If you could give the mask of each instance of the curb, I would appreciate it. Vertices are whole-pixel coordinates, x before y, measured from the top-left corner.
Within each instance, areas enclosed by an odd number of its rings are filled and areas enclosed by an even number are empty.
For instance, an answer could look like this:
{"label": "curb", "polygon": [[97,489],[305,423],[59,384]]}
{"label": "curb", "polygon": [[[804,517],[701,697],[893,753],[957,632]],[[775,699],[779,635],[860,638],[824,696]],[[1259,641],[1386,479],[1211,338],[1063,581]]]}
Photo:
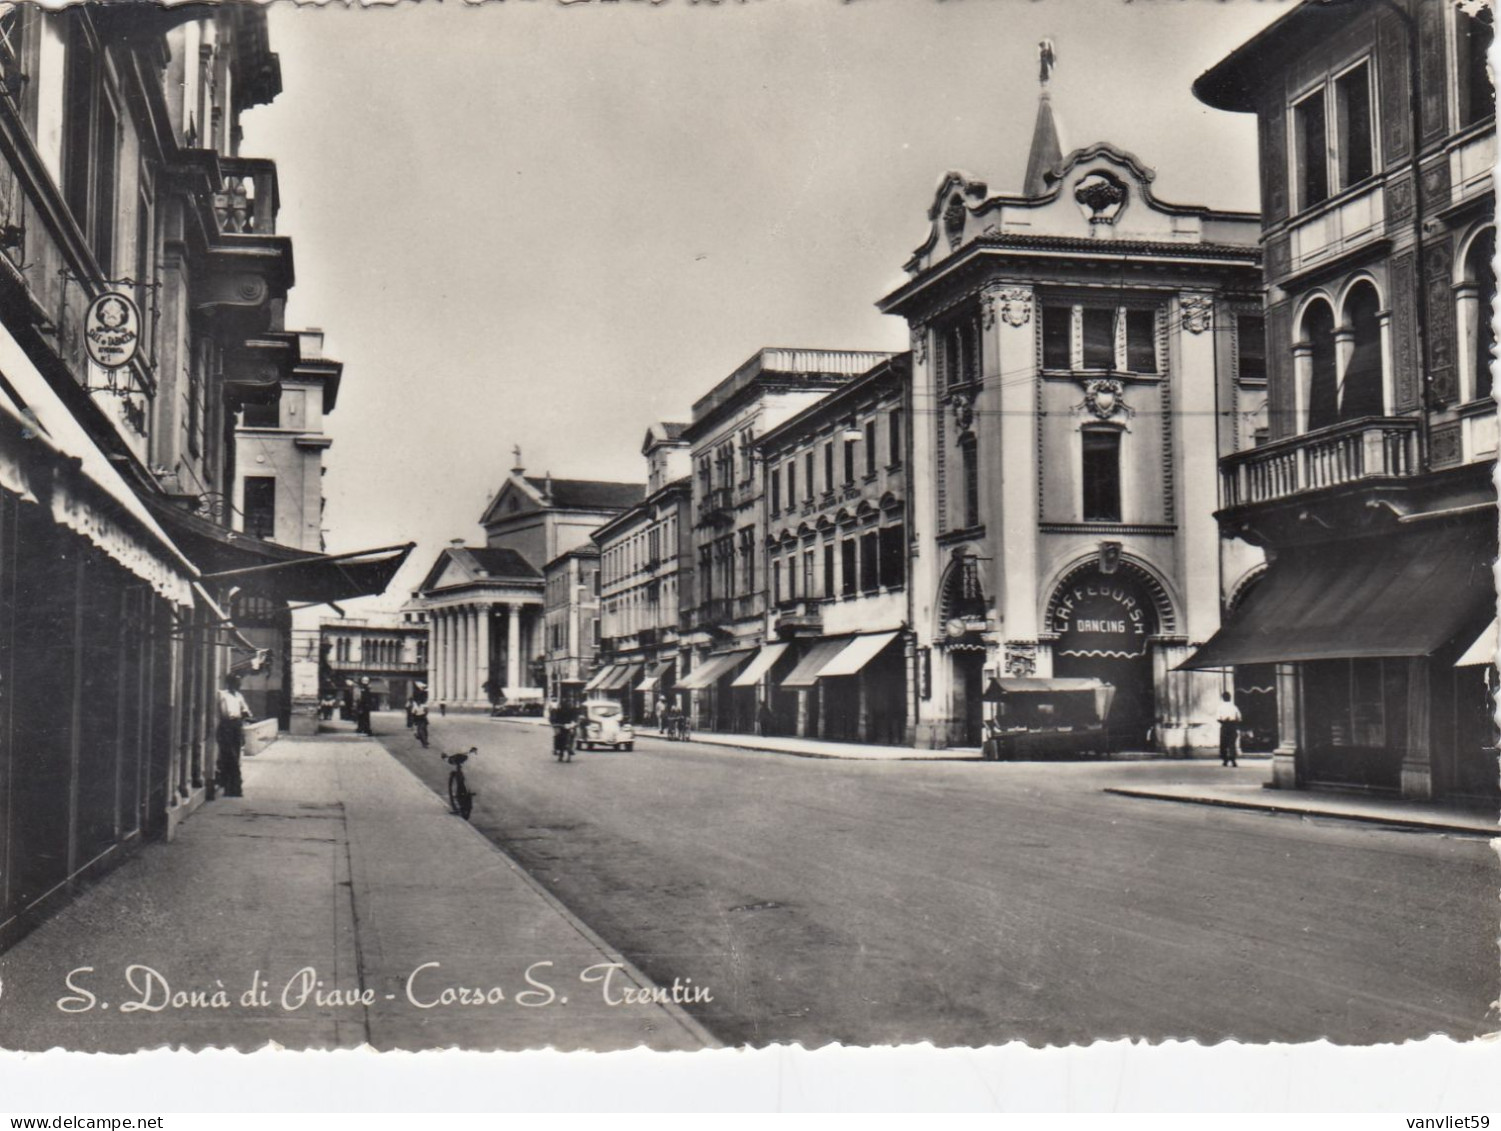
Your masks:
{"label": "curb", "polygon": [[[463,824],[467,831],[503,860],[508,868],[527,884],[537,895],[582,937],[599,951],[609,962],[616,963],[643,989],[660,989],[657,983],[611,946],[526,870],[505,850],[465,820]],[[709,1049],[724,1048],[723,1043],[679,1005],[671,1001],[656,1004],[682,1028]],[[431,789],[382,745],[369,738],[380,750],[425,789]]]}
{"label": "curb", "polygon": [[1200,796],[1189,796],[1128,787],[1104,787],[1101,792],[1126,797],[1213,806],[1250,811],[1350,821],[1425,832],[1444,833],[1489,838],[1501,836],[1501,825],[1492,831],[1476,826],[1381,815],[1313,809],[1267,802],[1258,802]]}

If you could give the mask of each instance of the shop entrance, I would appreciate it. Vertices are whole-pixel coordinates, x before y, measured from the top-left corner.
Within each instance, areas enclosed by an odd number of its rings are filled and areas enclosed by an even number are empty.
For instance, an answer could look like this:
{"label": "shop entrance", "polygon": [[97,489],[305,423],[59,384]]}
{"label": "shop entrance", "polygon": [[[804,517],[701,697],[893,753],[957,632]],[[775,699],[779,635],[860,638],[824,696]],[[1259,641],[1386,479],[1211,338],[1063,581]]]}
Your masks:
{"label": "shop entrance", "polygon": [[1159,630],[1157,611],[1144,580],[1122,562],[1115,572],[1107,575],[1096,566],[1075,574],[1061,585],[1050,604],[1050,625],[1059,637],[1054,647],[1054,675],[1061,677],[1095,678],[1112,684],[1117,689],[1106,724],[1111,749],[1148,749],[1156,721],[1155,693],[1149,639]]}

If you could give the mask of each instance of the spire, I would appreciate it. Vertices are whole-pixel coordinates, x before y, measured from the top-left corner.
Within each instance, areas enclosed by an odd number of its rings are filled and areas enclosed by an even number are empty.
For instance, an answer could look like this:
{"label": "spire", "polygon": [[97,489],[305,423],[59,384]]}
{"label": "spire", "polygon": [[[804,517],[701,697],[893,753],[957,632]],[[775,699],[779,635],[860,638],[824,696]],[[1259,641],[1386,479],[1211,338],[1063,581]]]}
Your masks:
{"label": "spire", "polygon": [[522,454],[520,445],[518,444],[513,446],[513,451],[514,465],[511,470],[512,475],[520,477],[523,474],[525,469],[522,460]]}
{"label": "spire", "polygon": [[1061,145],[1051,106],[1049,83],[1056,61],[1055,51],[1051,39],[1044,39],[1039,43],[1040,83],[1039,104],[1023,187],[1023,195],[1029,197],[1038,196],[1044,193],[1048,186],[1043,175],[1062,160]]}

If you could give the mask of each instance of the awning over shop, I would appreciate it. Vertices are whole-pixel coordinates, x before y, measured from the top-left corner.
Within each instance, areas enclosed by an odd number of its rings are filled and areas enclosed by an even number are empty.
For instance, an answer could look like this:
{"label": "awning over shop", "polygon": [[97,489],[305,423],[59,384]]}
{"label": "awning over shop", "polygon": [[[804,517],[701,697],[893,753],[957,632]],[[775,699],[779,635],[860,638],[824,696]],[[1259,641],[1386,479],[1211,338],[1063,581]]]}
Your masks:
{"label": "awning over shop", "polygon": [[649,666],[642,681],[638,686],[638,690],[649,692],[660,689],[662,682],[675,666],[675,661],[670,659]]}
{"label": "awning over shop", "polygon": [[1455,664],[1456,667],[1493,665],[1496,661],[1498,649],[1501,644],[1501,623],[1494,618]]}
{"label": "awning over shop", "polygon": [[238,587],[249,593],[294,604],[320,604],[382,594],[413,549],[416,543],[336,554],[317,554],[269,542],[228,529],[163,500],[149,500],[150,509],[173,535],[178,545],[203,571],[204,579]]}
{"label": "awning over shop", "polygon": [[754,687],[775,664],[790,645],[784,641],[763,645],[755,657],[731,683],[731,687]]}
{"label": "awning over shop", "polygon": [[606,665],[595,672],[585,684],[583,690],[587,692],[599,690],[606,681],[614,675],[616,669],[616,665]]}
{"label": "awning over shop", "polygon": [[1479,521],[1465,526],[1438,526],[1418,536],[1388,537],[1285,550],[1233,619],[1179,668],[1218,669],[1240,664],[1429,655],[1494,614],[1495,600],[1490,563],[1495,553],[1494,533]]}
{"label": "awning over shop", "polygon": [[616,692],[628,689],[640,673],[642,665],[632,663],[615,665],[614,669],[607,679],[596,689],[609,692]]}
{"label": "awning over shop", "polygon": [[678,682],[677,690],[697,690],[708,686],[733,668],[752,654],[752,649],[742,649],[710,656],[700,665]]}
{"label": "awning over shop", "polygon": [[822,639],[815,641],[786,678],[779,685],[784,688],[813,687],[824,668],[850,644],[852,638],[842,637],[834,639]]}
{"label": "awning over shop", "polygon": [[[190,560],[179,549],[9,333],[0,328],[0,485],[30,503],[47,498],[53,520],[82,536],[169,601],[191,607],[194,600],[191,581],[196,572]],[[67,464],[77,468],[77,474],[57,475],[56,469]],[[44,489],[36,479],[44,470],[49,480]]]}
{"label": "awning over shop", "polygon": [[1108,717],[1115,694],[1114,686],[1098,679],[1078,677],[1041,678],[1029,677],[999,677],[991,680],[982,697],[987,702],[1000,702],[1010,695],[1022,696],[1066,693],[1081,694],[1087,693],[1092,694],[1097,718],[1102,720]]}
{"label": "awning over shop", "polygon": [[819,678],[823,678],[856,675],[900,634],[892,632],[862,634],[849,641],[841,652],[825,665],[819,673]]}

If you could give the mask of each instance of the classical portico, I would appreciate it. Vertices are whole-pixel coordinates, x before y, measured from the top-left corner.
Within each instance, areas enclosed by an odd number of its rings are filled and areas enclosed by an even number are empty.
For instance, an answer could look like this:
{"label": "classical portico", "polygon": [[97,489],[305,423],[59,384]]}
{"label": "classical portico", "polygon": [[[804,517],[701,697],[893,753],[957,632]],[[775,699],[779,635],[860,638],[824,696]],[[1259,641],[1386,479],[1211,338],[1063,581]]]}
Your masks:
{"label": "classical portico", "polygon": [[429,699],[457,708],[487,708],[502,696],[511,701],[538,697],[540,691],[534,686],[531,660],[542,652],[543,589],[541,576],[520,556],[508,550],[454,545],[444,551],[418,591],[430,625],[429,668]]}

